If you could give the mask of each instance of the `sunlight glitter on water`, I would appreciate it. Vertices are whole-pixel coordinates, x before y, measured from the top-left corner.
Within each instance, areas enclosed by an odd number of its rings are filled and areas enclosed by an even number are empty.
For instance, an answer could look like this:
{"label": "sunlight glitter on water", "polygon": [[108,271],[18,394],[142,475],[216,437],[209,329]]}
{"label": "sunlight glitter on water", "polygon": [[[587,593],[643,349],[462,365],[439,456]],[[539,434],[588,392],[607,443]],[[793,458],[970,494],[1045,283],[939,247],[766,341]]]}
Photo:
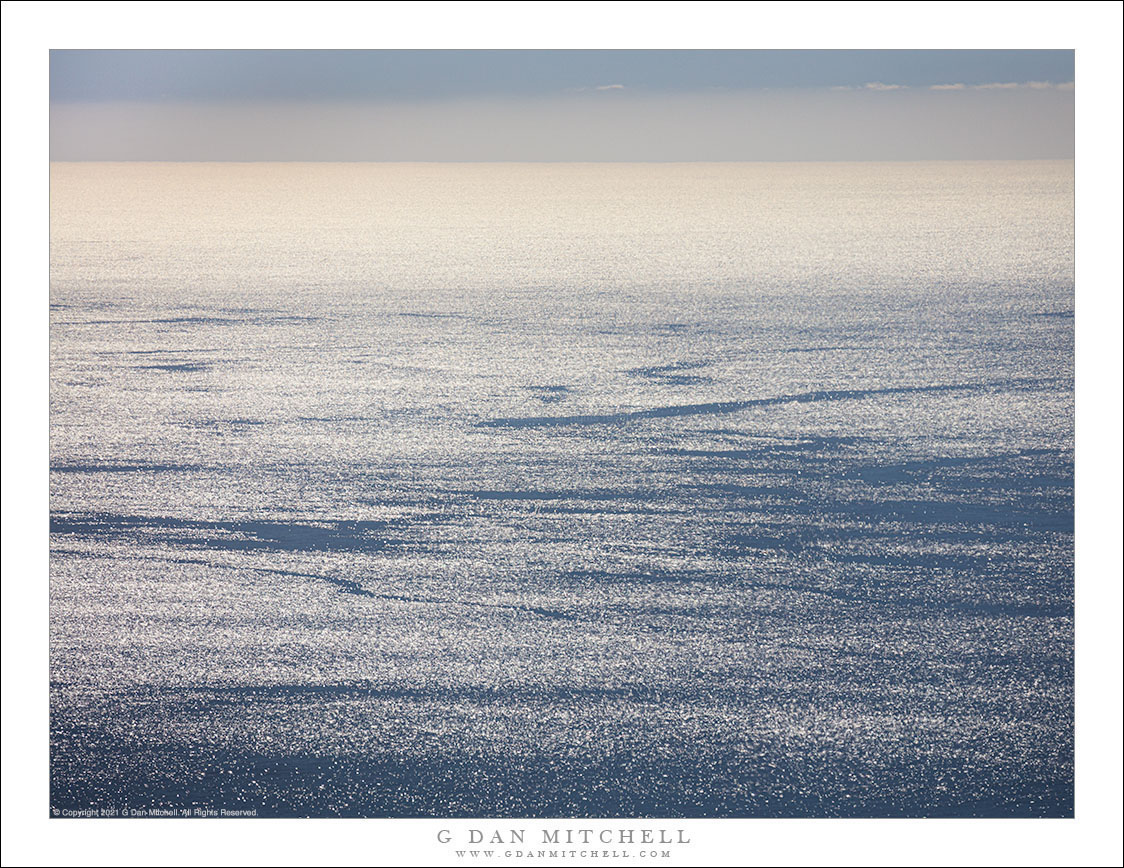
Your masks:
{"label": "sunlight glitter on water", "polygon": [[1055,816],[1072,814],[1073,162],[893,164],[56,164],[52,166],[51,457],[52,804],[70,809],[116,803],[253,807],[265,815],[432,816]]}

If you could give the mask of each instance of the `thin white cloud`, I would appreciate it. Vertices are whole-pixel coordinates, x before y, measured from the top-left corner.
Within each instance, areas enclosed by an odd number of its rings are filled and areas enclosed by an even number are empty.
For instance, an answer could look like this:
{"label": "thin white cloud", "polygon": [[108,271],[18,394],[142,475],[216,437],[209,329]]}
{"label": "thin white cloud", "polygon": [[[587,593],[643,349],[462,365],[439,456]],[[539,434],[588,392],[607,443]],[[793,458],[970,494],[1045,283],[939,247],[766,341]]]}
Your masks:
{"label": "thin white cloud", "polygon": [[[931,91],[1003,90],[1027,89],[1034,90],[1055,90],[1070,91],[1074,90],[1074,82],[1058,83],[1046,81],[1028,81],[1024,82],[994,82],[978,84],[969,84],[962,82],[951,82],[916,86],[919,88]],[[879,92],[912,89],[910,85],[874,81],[858,85],[840,85],[826,86],[826,90],[839,93],[865,90]],[[593,91],[598,92],[614,91],[628,89],[622,84],[609,84],[594,86],[583,86],[568,88],[567,92],[576,93]],[[723,87],[706,88],[710,91],[724,92],[730,89]],[[768,87],[759,87],[754,89],[764,93],[775,89]]]}
{"label": "thin white cloud", "polygon": [[976,90],[1011,90],[1016,89],[1049,90],[1053,89],[1062,90],[1073,90],[1073,83],[1057,83],[1046,81],[1029,81],[1025,82],[999,82],[968,85],[962,83],[931,85],[929,90],[963,90],[969,88]]}

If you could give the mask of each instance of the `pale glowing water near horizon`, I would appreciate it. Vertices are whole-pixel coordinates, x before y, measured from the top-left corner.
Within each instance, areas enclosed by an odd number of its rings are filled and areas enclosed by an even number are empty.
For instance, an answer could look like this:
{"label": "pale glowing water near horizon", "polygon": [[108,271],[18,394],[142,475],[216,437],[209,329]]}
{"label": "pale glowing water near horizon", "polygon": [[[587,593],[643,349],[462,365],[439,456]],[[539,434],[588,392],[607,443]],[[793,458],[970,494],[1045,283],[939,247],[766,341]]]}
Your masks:
{"label": "pale glowing water near horizon", "polygon": [[1073,816],[1073,161],[1018,162],[589,164],[53,163],[51,169],[51,808],[255,808],[261,816]]}

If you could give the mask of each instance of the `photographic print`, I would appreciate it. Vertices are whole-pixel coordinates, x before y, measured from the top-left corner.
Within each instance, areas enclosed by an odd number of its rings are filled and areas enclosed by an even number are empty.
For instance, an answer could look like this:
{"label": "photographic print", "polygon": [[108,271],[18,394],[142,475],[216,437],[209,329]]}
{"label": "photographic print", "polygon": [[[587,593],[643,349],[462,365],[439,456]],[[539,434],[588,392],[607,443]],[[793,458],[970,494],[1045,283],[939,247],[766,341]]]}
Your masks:
{"label": "photographic print", "polygon": [[568,818],[1073,817],[1074,807],[1074,56],[1073,50],[58,50],[50,52],[50,806],[51,817]]}

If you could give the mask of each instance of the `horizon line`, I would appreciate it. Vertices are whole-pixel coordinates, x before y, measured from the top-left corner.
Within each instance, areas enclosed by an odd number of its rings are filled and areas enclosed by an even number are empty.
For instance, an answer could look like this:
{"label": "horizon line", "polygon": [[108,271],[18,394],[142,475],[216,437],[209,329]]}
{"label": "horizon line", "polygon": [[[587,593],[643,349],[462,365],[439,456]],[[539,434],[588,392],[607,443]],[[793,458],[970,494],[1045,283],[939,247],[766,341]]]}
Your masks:
{"label": "horizon line", "polygon": [[655,160],[628,160],[616,159],[594,160],[436,160],[376,159],[329,160],[317,159],[269,160],[243,159],[207,159],[185,160],[153,159],[48,159],[49,164],[83,164],[90,163],[113,164],[201,164],[386,164],[419,165],[592,165],[617,164],[629,165],[644,164],[657,165],[670,164],[693,165],[705,164],[846,163],[921,163],[944,162],[1042,162],[1075,161],[1075,156],[1057,156],[1053,157],[959,157],[822,159],[815,160],[803,159]]}

